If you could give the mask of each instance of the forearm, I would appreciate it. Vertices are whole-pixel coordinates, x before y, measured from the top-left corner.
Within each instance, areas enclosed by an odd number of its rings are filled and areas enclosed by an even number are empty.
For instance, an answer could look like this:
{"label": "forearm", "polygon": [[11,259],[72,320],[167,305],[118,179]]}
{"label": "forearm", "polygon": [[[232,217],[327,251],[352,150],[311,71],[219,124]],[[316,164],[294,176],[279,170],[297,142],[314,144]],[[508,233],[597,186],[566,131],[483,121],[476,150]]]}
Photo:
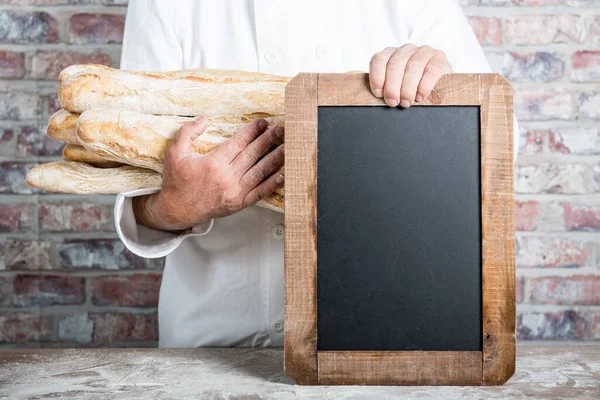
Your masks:
{"label": "forearm", "polygon": [[186,228],[179,225],[170,217],[162,199],[159,195],[161,193],[156,193],[150,195],[133,197],[132,202],[132,206],[135,218],[138,223],[148,228],[172,232],[172,233],[179,234],[184,232]]}

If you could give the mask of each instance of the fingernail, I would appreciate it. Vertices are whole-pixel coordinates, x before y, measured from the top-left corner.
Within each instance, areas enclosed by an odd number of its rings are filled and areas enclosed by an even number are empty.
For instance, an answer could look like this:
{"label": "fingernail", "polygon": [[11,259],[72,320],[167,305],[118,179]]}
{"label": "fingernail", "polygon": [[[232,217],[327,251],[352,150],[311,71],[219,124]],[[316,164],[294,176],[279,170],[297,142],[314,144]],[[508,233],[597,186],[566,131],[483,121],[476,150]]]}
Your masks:
{"label": "fingernail", "polygon": [[275,129],[275,133],[277,137],[279,137],[283,135],[284,128],[281,126],[277,126]]}
{"label": "fingernail", "polygon": [[286,153],[285,152],[285,147],[282,143],[281,148],[282,154]]}
{"label": "fingernail", "polygon": [[203,122],[205,118],[206,117],[201,116],[199,117],[197,117],[194,121],[194,123],[199,124]]}
{"label": "fingernail", "polygon": [[402,100],[400,104],[402,108],[409,108],[411,105],[410,101],[406,100]]}
{"label": "fingernail", "polygon": [[398,101],[394,99],[384,99],[387,105],[391,107],[396,107],[398,105]]}
{"label": "fingernail", "polygon": [[278,184],[282,184],[284,181],[284,176],[280,174],[276,179],[276,183]]}
{"label": "fingernail", "polygon": [[268,123],[263,119],[261,119],[258,124],[260,129],[265,129],[267,127]]}
{"label": "fingernail", "polygon": [[423,100],[423,96],[421,94],[417,94],[415,99],[417,102],[421,102]]}
{"label": "fingernail", "polygon": [[382,90],[380,89],[377,89],[373,90],[374,97],[375,96],[379,98],[383,97],[382,96]]}

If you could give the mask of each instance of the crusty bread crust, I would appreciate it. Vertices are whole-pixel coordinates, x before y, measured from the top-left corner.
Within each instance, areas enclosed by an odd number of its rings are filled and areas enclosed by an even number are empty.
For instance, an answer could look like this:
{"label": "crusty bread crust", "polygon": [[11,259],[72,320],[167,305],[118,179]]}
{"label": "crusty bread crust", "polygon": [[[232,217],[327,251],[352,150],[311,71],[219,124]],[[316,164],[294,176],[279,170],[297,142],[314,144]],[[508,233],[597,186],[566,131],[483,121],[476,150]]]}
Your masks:
{"label": "crusty bread crust", "polygon": [[64,148],[62,153],[63,159],[70,161],[74,161],[83,162],[99,168],[113,168],[125,165],[117,161],[107,159],[102,157],[87,149],[80,145],[66,144]]}
{"label": "crusty bread crust", "polygon": [[[182,125],[194,119],[187,117],[161,116],[142,114],[137,112],[119,109],[92,109],[81,114],[78,120],[77,133],[78,141],[87,149],[104,158],[161,172],[165,151],[170,140]],[[224,142],[246,124],[257,118],[264,118],[271,124],[283,125],[285,119],[281,116],[270,116],[266,114],[253,114],[249,115],[216,117],[208,117],[209,123],[207,130],[194,141],[193,146],[196,151],[202,154],[208,153]]]}
{"label": "crusty bread crust", "polygon": [[79,144],[76,133],[76,127],[79,114],[71,113],[63,109],[61,109],[52,115],[49,120],[47,128],[47,136],[59,141],[74,144]]}
{"label": "crusty bread crust", "polygon": [[199,69],[159,73],[148,73],[118,70],[99,65],[72,65],[61,72],[58,99],[61,107],[71,112],[80,113],[95,108],[119,108],[148,114],[190,116],[238,115],[260,112],[276,115],[284,113],[284,98],[285,86],[292,78],[261,73],[226,70]]}
{"label": "crusty bread crust", "polygon": [[51,192],[86,195],[93,194],[115,194],[143,188],[161,187],[162,177],[158,172],[131,166],[123,166],[115,168],[97,168],[85,163],[71,161],[47,163],[32,168],[27,175],[27,182],[30,186]]}
{"label": "crusty bread crust", "polygon": [[[71,161],[65,161],[42,164],[31,169],[27,175],[27,182],[30,186],[54,193],[63,193],[83,195],[98,194],[116,194],[139,189],[161,187],[162,183],[162,174],[151,170],[132,166],[124,166],[113,168],[97,168],[86,163]],[[276,193],[261,201],[256,205],[283,213],[284,203],[284,196],[283,189],[279,189]]]}

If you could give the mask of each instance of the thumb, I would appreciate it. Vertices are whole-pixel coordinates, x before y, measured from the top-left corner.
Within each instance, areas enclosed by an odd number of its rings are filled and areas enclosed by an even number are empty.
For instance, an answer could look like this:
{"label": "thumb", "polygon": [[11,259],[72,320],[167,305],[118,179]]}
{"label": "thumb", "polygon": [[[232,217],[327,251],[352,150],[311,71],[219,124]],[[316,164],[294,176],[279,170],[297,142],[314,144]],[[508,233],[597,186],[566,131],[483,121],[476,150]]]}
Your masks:
{"label": "thumb", "polygon": [[176,133],[172,141],[171,145],[178,153],[191,151],[192,144],[195,139],[205,132],[208,126],[208,119],[205,117],[199,117],[181,126],[181,127]]}

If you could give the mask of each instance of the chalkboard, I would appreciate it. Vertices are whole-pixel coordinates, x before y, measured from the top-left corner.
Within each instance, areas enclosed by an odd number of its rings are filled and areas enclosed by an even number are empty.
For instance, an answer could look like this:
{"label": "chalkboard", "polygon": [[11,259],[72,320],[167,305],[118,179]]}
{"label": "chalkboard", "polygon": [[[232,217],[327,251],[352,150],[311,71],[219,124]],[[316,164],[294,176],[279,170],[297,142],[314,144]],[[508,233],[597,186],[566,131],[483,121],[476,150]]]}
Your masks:
{"label": "chalkboard", "polygon": [[286,374],[298,384],[353,385],[499,385],[511,378],[515,368],[515,299],[512,86],[498,74],[449,74],[441,78],[428,98],[409,109],[391,108],[370,92],[367,73],[328,74],[300,73],[286,85],[285,105],[285,255],[284,364]]}
{"label": "chalkboard", "polygon": [[482,350],[481,314],[482,306],[481,285],[480,172],[479,107],[467,106],[412,107],[408,109],[366,106],[318,106],[317,218],[317,268],[318,350]]}

